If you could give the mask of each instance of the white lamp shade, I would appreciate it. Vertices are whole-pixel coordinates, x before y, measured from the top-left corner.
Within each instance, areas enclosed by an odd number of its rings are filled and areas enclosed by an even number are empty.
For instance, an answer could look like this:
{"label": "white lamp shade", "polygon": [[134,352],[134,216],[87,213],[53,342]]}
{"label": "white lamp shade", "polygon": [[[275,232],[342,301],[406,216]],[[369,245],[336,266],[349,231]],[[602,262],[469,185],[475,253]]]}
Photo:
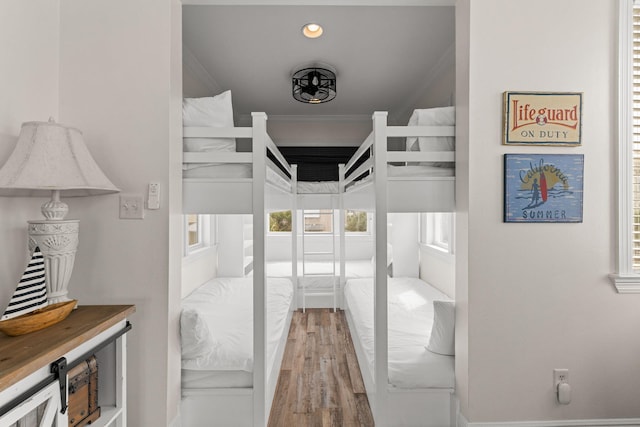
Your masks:
{"label": "white lamp shade", "polygon": [[0,170],[0,196],[50,196],[52,190],[59,190],[66,196],[87,196],[118,192],[119,190],[104,174],[94,160],[84,143],[82,132],[77,129],[50,121],[48,122],[29,122],[23,123],[16,147],[4,166]]}

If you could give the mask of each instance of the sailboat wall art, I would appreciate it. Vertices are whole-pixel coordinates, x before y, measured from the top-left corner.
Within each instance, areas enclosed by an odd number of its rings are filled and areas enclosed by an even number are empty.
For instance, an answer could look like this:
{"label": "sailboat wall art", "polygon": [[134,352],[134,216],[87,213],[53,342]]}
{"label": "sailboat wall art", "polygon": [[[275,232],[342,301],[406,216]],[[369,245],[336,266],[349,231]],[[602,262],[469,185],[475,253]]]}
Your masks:
{"label": "sailboat wall art", "polygon": [[560,154],[504,154],[504,222],[535,223],[579,223],[583,221],[583,191],[584,155]]}
{"label": "sailboat wall art", "polygon": [[0,318],[0,331],[9,336],[17,336],[40,330],[53,325],[65,319],[75,307],[77,301],[73,300],[55,304],[48,304],[46,287],[44,259],[39,247],[36,247],[31,255],[29,262],[4,312]]}

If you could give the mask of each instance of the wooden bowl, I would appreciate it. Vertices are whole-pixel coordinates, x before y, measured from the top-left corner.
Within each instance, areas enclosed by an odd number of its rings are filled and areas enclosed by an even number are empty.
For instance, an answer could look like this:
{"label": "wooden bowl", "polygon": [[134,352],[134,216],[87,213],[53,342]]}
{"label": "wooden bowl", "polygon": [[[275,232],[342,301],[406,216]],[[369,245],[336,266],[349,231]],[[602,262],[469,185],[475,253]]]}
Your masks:
{"label": "wooden bowl", "polygon": [[72,300],[49,305],[36,311],[13,318],[2,321],[0,321],[0,331],[9,336],[18,336],[33,332],[46,328],[62,321],[70,314],[77,304],[77,300]]}

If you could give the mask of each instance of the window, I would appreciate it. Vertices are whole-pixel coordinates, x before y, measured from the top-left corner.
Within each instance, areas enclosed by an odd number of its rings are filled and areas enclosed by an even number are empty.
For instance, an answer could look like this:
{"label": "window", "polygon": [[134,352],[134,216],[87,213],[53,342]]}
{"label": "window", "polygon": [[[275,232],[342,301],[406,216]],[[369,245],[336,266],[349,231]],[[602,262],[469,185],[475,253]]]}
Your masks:
{"label": "window", "polygon": [[618,201],[618,258],[617,273],[611,276],[615,286],[619,292],[640,292],[640,67],[640,0],[620,0],[620,8],[619,23],[620,27],[619,42],[619,155],[618,164],[619,178]]}
{"label": "window", "polygon": [[304,231],[307,233],[331,233],[333,229],[333,210],[304,210]]}
{"label": "window", "polygon": [[194,252],[209,246],[216,240],[217,236],[216,230],[217,222],[214,215],[205,215],[189,214],[183,216],[185,225],[184,230],[185,239],[184,256],[188,256]]}
{"label": "window", "polygon": [[269,217],[269,232],[292,232],[292,218],[291,211],[289,210],[287,211],[270,212]]}
{"label": "window", "polygon": [[345,232],[350,233],[367,233],[368,231],[369,216],[368,216],[366,211],[360,211],[346,210],[345,215]]}
{"label": "window", "polygon": [[420,230],[420,243],[425,245],[453,255],[454,218],[454,213],[421,213],[419,226]]}
{"label": "window", "polygon": [[202,234],[202,218],[198,215],[191,214],[186,216],[187,228],[187,247],[191,250],[196,249],[202,247],[203,243]]}

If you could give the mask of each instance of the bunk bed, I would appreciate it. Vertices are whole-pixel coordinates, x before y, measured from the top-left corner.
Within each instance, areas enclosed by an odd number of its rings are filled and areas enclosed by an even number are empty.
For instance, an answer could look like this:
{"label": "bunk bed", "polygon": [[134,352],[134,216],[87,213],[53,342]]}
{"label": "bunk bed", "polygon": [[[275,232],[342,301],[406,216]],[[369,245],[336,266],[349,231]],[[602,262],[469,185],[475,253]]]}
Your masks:
{"label": "bunk bed", "polygon": [[[453,303],[448,297],[429,284],[417,278],[389,278],[385,262],[375,262],[374,279],[351,279],[345,285],[345,310],[363,377],[376,423],[381,425],[438,427],[453,425],[454,392]],[[452,212],[455,208],[455,107],[414,111],[407,126],[388,126],[385,111],[373,114],[373,130],[346,165],[340,169],[340,187],[343,208],[373,211],[375,215],[376,260],[386,259],[385,248],[388,242],[387,214],[391,212]],[[401,138],[405,151],[390,151],[389,144],[390,138]],[[442,349],[442,340],[447,342],[446,349]],[[441,315],[443,305],[447,315]]]}
{"label": "bunk bed", "polygon": [[[298,277],[295,281],[298,286],[298,306],[304,311],[306,307],[329,307],[335,309],[343,307],[343,289],[347,279],[356,278],[373,277],[373,261],[371,256],[358,258],[346,257],[345,244],[345,211],[342,206],[342,195],[339,181],[296,181],[296,203],[302,218],[299,252],[293,255],[297,262]],[[310,212],[320,213],[331,217],[332,227],[331,232],[320,234],[307,231],[306,220]],[[274,261],[267,263],[267,276],[278,277],[286,276],[291,270],[288,262]],[[334,220],[335,216],[339,218],[338,222]]]}
{"label": "bunk bed", "polygon": [[[296,167],[288,164],[267,133],[265,113],[252,113],[252,127],[234,127],[230,91],[211,98],[185,99],[183,103],[183,212],[191,214],[252,214],[253,270],[251,277],[214,278],[205,282],[183,299],[181,315],[182,371],[182,420],[185,427],[205,425],[266,425],[295,304],[295,290],[290,279],[265,279],[265,210],[270,209],[295,209]],[[236,152],[236,139],[248,139],[251,144],[251,152]],[[229,324],[234,324],[235,335],[229,333]],[[292,245],[295,254],[295,238]]]}
{"label": "bunk bed", "polygon": [[[376,201],[380,200],[384,188],[384,205],[386,212],[452,212],[455,208],[455,107],[442,107],[414,111],[407,126],[388,126],[386,122],[387,112],[375,112],[373,118],[373,130],[341,171],[340,184],[345,209],[356,208],[374,210]],[[405,151],[389,151],[387,141],[393,138],[403,138],[405,142]]]}

